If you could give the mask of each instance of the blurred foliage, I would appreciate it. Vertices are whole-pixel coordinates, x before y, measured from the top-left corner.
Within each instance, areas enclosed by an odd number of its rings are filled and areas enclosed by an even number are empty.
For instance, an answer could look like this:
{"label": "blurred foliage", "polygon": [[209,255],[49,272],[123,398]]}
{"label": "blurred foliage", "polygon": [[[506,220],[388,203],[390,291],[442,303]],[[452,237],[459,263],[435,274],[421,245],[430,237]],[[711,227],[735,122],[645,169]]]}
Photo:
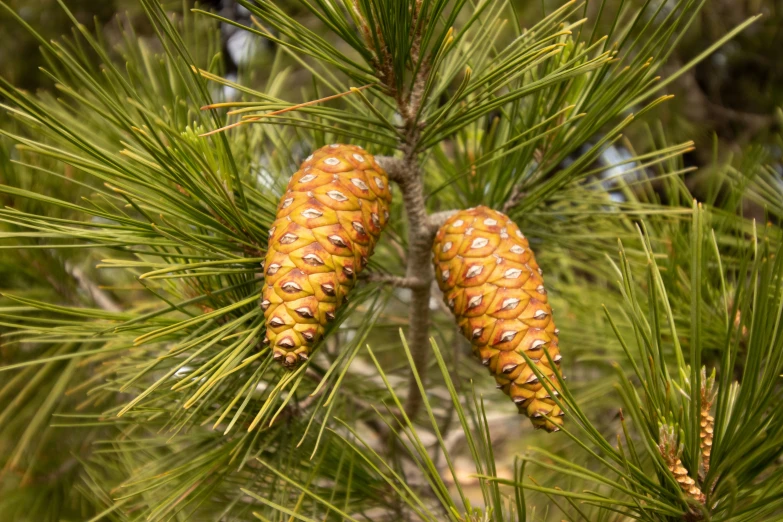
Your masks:
{"label": "blurred foliage", "polygon": [[[37,68],[41,65],[41,57],[39,51],[39,42],[21,25],[14,20],[7,12],[3,11],[0,15],[0,32],[3,36],[3,51],[0,55],[0,68],[3,72],[3,76],[19,87],[33,90],[41,86],[52,86]],[[73,23],[61,8],[57,0],[10,0],[9,4],[27,23],[36,28],[46,38],[58,38],[71,32]],[[94,20],[104,23],[112,19],[117,11],[133,4],[130,0],[75,0],[67,2],[69,7],[79,22],[91,26]]]}

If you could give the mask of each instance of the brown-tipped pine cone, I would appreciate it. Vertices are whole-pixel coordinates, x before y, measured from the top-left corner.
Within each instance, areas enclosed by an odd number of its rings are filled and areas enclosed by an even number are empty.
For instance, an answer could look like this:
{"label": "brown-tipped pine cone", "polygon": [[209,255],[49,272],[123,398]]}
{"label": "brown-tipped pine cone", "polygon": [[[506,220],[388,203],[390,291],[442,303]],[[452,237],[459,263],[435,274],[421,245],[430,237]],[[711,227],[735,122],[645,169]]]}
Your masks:
{"label": "brown-tipped pine cone", "polygon": [[388,220],[391,194],[386,173],[375,161],[374,157],[358,146],[333,144],[320,148],[305,160],[290,181],[287,190],[278,206],[276,219],[269,231],[268,251],[265,260],[265,277],[261,304],[266,320],[266,344],[271,345],[274,358],[288,368],[293,368],[310,356],[312,346],[322,338],[327,324],[334,319],[337,308],[345,302],[359,272],[365,267],[379,237]]}
{"label": "brown-tipped pine cone", "polygon": [[472,344],[474,353],[495,377],[497,384],[516,404],[520,413],[525,413],[537,428],[558,431],[563,422],[563,412],[555,403],[522,354],[526,354],[540,372],[551,380],[553,391],[559,387],[555,372],[559,372],[560,355],[557,334],[540,269],[525,237],[516,225],[505,215],[483,206],[461,212],[451,217],[438,231],[433,247],[436,276],[445,301],[456,317],[461,332]]}

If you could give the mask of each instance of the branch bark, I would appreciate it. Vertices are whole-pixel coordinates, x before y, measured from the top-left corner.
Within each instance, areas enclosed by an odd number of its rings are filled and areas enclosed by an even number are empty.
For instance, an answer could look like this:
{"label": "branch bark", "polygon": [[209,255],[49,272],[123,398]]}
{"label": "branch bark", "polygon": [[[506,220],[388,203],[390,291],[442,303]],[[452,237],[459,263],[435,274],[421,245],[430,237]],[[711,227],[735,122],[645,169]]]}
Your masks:
{"label": "branch bark", "polygon": [[505,203],[502,209],[503,213],[507,214],[525,198],[526,192],[522,190],[521,185],[516,185],[512,191],[509,198]]}
{"label": "branch bark", "polygon": [[[401,157],[380,157],[376,158],[391,180],[400,187],[408,224],[408,250],[406,258],[406,273],[403,281],[417,283],[409,286],[411,293],[409,312],[408,343],[412,353],[415,369],[423,382],[425,378],[424,370],[427,362],[431,288],[434,277],[431,261],[431,246],[436,230],[433,217],[427,214],[423,180],[418,158],[418,147],[420,140],[422,124],[419,120],[419,112],[422,103],[430,65],[426,61],[420,62],[421,28],[428,26],[426,22],[412,25],[413,34],[411,50],[411,63],[419,65],[409,92],[400,92],[389,75],[381,75],[396,102],[398,111],[403,121],[400,145]],[[422,402],[416,380],[411,376],[405,407],[407,413],[412,420],[419,411]],[[418,3],[414,14],[418,17]]]}
{"label": "branch bark", "polygon": [[[433,240],[438,230],[456,211],[452,210],[428,214],[426,208],[423,180],[415,151],[415,141],[410,139],[403,146],[404,158],[379,156],[375,159],[386,172],[390,180],[396,183],[401,189],[408,225],[408,249],[406,257],[406,275],[402,277],[385,274],[368,274],[368,280],[386,283],[393,286],[411,289],[411,304],[409,310],[408,342],[413,358],[415,369],[424,383],[429,343],[430,302],[434,277],[431,259],[431,251]],[[412,420],[420,410],[422,399],[415,379],[411,377],[405,407],[406,412]]]}
{"label": "branch bark", "polygon": [[[409,310],[408,342],[413,358],[415,369],[424,383],[429,343],[429,334],[431,287],[434,278],[431,257],[432,242],[438,229],[455,211],[449,211],[428,215],[426,208],[424,187],[415,147],[418,133],[414,126],[402,148],[404,154],[403,158],[379,157],[375,158],[386,171],[391,180],[398,184],[401,190],[408,223],[408,247],[405,278],[385,278],[385,282],[411,289],[411,304]],[[406,401],[405,409],[409,417],[414,418],[420,409],[422,401],[416,380],[411,377]]]}
{"label": "branch bark", "polygon": [[390,286],[404,288],[412,289],[421,287],[428,284],[418,277],[416,278],[401,277],[395,275],[379,273],[370,273],[365,277],[359,277],[371,282],[377,282],[390,285]]}

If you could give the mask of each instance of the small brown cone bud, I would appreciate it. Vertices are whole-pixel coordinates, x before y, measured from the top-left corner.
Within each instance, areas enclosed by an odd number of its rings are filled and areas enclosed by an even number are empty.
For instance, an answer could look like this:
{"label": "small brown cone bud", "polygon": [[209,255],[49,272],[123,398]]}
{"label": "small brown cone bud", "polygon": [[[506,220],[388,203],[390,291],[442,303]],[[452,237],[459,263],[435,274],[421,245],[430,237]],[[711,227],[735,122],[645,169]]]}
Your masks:
{"label": "small brown cone bud", "polygon": [[673,428],[669,426],[664,425],[660,427],[659,443],[658,448],[668,468],[683,491],[689,496],[704,505],[705,499],[704,495],[694,480],[689,476],[688,471],[682,464],[680,457],[682,453],[682,448],[678,446]]}
{"label": "small brown cone bud", "polygon": [[708,379],[706,375],[706,369],[702,367],[701,391],[700,430],[700,444],[702,456],[702,463],[705,475],[709,472],[710,466],[711,448],[712,448],[714,428],[714,418],[710,415],[710,411],[715,398],[714,386],[715,380],[715,372]]}
{"label": "small brown cone bud", "polygon": [[563,422],[563,413],[522,354],[526,354],[541,374],[549,378],[553,392],[557,394],[560,357],[558,338],[541,271],[526,239],[517,226],[506,215],[483,206],[455,213],[438,231],[433,247],[436,277],[446,303],[455,315],[461,332],[472,344],[474,354],[493,374],[500,389],[514,401],[520,413],[526,414],[537,428],[558,431]]}
{"label": "small brown cone bud", "polygon": [[310,356],[312,346],[322,338],[326,325],[335,318],[336,310],[343,304],[354,285],[358,274],[363,270],[388,220],[391,194],[386,173],[375,161],[374,157],[358,146],[334,144],[322,147],[305,160],[290,181],[277,209],[277,216],[269,232],[269,244],[265,262],[265,278],[260,306],[264,311],[267,329],[264,344],[271,347],[274,359],[293,369]]}

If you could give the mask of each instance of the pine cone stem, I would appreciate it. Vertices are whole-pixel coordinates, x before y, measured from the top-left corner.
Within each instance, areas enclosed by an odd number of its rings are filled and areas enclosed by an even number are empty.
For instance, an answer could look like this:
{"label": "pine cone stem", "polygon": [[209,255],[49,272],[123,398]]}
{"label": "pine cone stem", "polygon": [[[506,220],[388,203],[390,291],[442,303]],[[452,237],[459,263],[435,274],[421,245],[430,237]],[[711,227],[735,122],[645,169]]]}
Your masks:
{"label": "pine cone stem", "polygon": [[431,214],[429,217],[429,225],[433,238],[437,232],[445,223],[451,217],[459,211],[453,210],[449,210],[447,211],[443,211]]}
{"label": "pine cone stem", "polygon": [[375,157],[377,162],[386,172],[389,180],[398,184],[402,184],[407,176],[405,169],[406,169],[406,165],[401,159],[390,156],[379,156],[381,155]]}

